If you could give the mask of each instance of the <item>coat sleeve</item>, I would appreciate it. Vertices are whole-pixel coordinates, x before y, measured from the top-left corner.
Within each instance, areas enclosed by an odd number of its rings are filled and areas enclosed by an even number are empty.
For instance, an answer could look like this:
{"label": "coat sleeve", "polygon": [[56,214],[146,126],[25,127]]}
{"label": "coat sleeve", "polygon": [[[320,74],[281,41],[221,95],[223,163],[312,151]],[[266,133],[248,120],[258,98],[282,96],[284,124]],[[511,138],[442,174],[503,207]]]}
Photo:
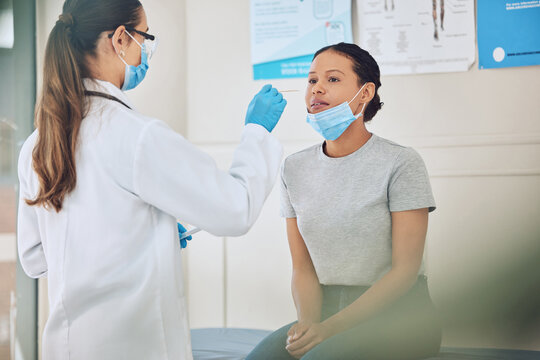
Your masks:
{"label": "coat sleeve", "polygon": [[29,206],[25,200],[32,198],[29,181],[29,176],[32,169],[31,152],[33,148],[33,142],[36,133],[27,140],[22,149],[19,158],[18,168],[19,182],[19,198],[17,228],[17,241],[19,258],[23,269],[27,275],[33,278],[46,277],[48,268],[40,235],[36,211],[35,206]]}
{"label": "coat sleeve", "polygon": [[142,131],[137,145],[133,167],[133,181],[135,193],[143,200],[182,221],[198,227],[216,236],[238,236],[247,232],[255,222],[269,193],[274,185],[278,173],[282,155],[282,146],[268,131],[261,126],[249,123],[244,129],[241,142],[235,151],[231,167],[228,171],[220,170],[210,156],[197,148],[161,121],[153,121]]}

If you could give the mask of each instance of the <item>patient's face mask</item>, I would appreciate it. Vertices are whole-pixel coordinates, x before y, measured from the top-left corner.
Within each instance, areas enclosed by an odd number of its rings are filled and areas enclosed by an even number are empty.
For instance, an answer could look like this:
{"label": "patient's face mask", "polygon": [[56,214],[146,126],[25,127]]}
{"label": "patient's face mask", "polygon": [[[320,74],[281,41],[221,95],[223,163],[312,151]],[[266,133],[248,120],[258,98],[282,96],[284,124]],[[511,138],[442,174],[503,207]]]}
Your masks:
{"label": "patient's face mask", "polygon": [[350,124],[363,114],[367,102],[363,104],[361,112],[355,115],[353,114],[349,104],[352,103],[365,86],[367,83],[364,84],[352,99],[332,108],[314,114],[308,113],[307,116],[307,123],[311,125],[313,129],[322,135],[327,140],[335,140],[340,137]]}
{"label": "patient's face mask", "polygon": [[157,45],[157,41],[149,42],[145,41],[142,45],[127,31],[125,31],[137,44],[137,45],[141,47],[141,64],[137,66],[130,65],[119,55],[118,55],[121,60],[125,65],[125,73],[124,82],[122,88],[123,91],[131,90],[140,84],[144,79],[146,74],[149,67],[148,61],[155,51]]}

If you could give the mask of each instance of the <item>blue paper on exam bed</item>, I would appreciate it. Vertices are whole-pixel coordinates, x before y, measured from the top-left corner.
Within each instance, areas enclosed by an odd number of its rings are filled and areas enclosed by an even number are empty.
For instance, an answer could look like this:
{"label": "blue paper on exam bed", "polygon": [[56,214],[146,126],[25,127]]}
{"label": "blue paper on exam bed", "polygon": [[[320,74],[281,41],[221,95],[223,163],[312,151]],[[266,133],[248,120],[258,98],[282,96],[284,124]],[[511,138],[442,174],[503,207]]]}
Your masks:
{"label": "blue paper on exam bed", "polygon": [[[245,357],[255,346],[259,342],[271,331],[247,329],[238,329],[208,328],[206,329],[196,329],[191,331],[194,360],[243,360]],[[499,349],[487,349],[455,348],[443,347],[439,355],[425,360],[540,360],[540,351],[505,350]]]}
{"label": "blue paper on exam bed", "polygon": [[194,360],[235,360],[244,359],[247,354],[265,337],[270,333],[270,331],[249,329],[213,328],[208,328],[204,329],[196,329],[191,331]]}

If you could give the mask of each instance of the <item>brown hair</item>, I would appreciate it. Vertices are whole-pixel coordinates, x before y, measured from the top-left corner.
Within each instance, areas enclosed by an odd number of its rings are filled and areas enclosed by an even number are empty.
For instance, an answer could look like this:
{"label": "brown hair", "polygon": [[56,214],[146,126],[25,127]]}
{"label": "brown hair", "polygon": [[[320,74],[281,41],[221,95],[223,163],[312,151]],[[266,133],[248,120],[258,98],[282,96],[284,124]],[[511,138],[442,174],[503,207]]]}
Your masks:
{"label": "brown hair", "polygon": [[37,174],[40,184],[39,192],[34,200],[26,199],[27,204],[54,208],[58,212],[62,209],[63,201],[67,194],[75,189],[77,179],[75,159],[79,132],[82,121],[86,114],[84,87],[82,79],[91,76],[86,60],[87,56],[95,56],[97,43],[103,31],[114,30],[122,25],[134,27],[139,23],[141,3],[137,0],[66,0],[63,6],[63,11],[50,34],[46,46],[44,62],[43,90],[35,114],[35,125],[38,130],[38,139],[32,154],[34,170]]}

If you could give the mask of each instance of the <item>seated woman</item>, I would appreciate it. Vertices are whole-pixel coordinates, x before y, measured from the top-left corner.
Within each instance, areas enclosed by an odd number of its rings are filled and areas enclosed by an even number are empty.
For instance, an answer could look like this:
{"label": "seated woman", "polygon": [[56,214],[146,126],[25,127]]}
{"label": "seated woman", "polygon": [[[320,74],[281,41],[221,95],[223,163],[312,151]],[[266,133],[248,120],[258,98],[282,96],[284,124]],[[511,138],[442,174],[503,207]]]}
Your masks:
{"label": "seated woman", "polygon": [[293,262],[292,291],[299,321],[287,325],[269,335],[248,355],[247,360],[270,359],[274,360],[299,358],[308,360],[383,359],[411,359],[431,356],[439,351],[441,340],[441,327],[429,295],[422,262],[429,212],[435,209],[429,178],[423,161],[416,151],[377,136],[367,131],[365,123],[373,118],[382,105],[377,92],[381,85],[379,67],[369,53],[353,44],[342,43],[323,48],[316,53],[311,65],[305,99],[308,113],[307,122],[325,138],[324,142],[289,156],[283,163],[281,216],[286,217],[288,239]]}

